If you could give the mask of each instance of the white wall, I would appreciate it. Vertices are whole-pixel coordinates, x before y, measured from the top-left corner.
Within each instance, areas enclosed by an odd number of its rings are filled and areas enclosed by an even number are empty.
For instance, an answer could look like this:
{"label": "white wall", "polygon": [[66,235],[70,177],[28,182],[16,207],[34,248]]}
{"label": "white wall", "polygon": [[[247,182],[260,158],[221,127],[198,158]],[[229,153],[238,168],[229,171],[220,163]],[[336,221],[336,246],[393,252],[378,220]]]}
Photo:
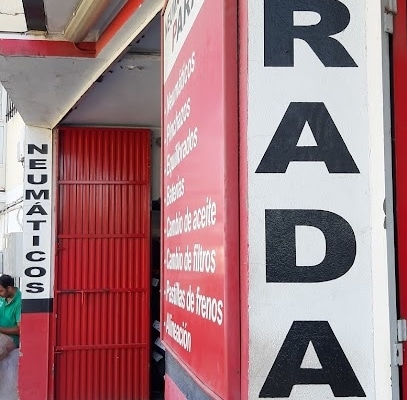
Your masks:
{"label": "white wall", "polygon": [[27,26],[24,13],[24,9],[23,5],[22,0],[12,0],[14,1],[0,0],[0,21],[1,31],[6,32],[23,32],[27,31]]}
{"label": "white wall", "polygon": [[23,175],[23,165],[22,161],[25,130],[25,124],[18,112],[6,124],[6,162],[7,166],[6,171],[6,190],[9,197],[8,200],[12,201],[15,196],[22,193]]}
{"label": "white wall", "polygon": [[4,192],[6,183],[6,176],[5,172],[6,170],[5,166],[6,146],[6,115],[7,97],[7,93],[0,84],[0,192]]}
{"label": "white wall", "polygon": [[0,248],[4,247],[3,235],[12,232],[18,232],[22,231],[22,216],[23,186],[23,163],[19,160],[20,148],[24,142],[25,125],[20,115],[18,113],[5,124],[5,190],[3,198],[5,203],[3,211],[0,214]]}
{"label": "white wall", "polygon": [[[21,241],[15,242],[15,236],[11,237],[7,234],[15,232],[22,232],[23,212],[23,158],[19,156],[23,149],[22,145],[24,141],[25,129],[25,125],[20,115],[17,113],[6,123],[7,94],[4,89],[0,86],[0,96],[1,100],[0,109],[0,210],[0,251],[5,254],[2,258],[3,263],[0,267],[0,272],[8,273],[14,275],[15,267],[22,262],[16,262],[16,256],[22,255]],[[12,247],[11,251],[4,251],[6,247]],[[14,246],[16,243],[21,245],[19,246]]]}

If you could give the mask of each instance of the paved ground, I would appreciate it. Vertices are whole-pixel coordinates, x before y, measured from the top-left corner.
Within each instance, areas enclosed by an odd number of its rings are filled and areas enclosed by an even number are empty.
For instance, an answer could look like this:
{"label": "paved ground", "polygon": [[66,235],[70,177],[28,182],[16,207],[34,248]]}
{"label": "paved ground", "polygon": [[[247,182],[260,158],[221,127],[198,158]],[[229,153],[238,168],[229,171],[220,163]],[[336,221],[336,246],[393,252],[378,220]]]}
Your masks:
{"label": "paved ground", "polygon": [[0,400],[18,400],[17,391],[17,381],[18,367],[19,353],[19,349],[15,349],[4,359],[0,363]]}

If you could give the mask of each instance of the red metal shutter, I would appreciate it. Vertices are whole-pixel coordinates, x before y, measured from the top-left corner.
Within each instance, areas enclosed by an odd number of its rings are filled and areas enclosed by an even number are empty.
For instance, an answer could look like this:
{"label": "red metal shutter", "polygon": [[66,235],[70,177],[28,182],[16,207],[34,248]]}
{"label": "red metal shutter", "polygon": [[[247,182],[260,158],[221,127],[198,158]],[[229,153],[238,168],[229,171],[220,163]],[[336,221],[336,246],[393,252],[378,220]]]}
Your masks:
{"label": "red metal shutter", "polygon": [[59,129],[58,151],[57,248],[55,279],[55,398],[59,400],[96,400],[149,399],[149,385],[150,319],[149,315],[150,259],[150,132],[146,130],[87,128],[68,128]]}

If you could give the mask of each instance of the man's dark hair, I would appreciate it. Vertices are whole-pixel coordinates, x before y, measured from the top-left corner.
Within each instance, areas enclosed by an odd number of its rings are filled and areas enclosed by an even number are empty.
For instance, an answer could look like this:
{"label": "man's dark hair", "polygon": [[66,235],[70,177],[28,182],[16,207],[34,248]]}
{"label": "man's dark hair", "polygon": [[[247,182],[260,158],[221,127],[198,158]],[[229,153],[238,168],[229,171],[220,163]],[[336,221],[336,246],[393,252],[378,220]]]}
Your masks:
{"label": "man's dark hair", "polygon": [[14,280],[10,275],[4,274],[0,276],[0,285],[4,288],[11,287],[9,286],[14,287]]}

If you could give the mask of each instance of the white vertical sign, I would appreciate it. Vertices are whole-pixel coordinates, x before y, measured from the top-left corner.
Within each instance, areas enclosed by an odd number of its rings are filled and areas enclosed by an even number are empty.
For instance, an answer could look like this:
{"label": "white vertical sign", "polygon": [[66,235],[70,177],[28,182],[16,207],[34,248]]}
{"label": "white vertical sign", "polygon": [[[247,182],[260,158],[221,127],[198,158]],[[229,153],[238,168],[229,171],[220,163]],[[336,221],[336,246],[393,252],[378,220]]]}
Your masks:
{"label": "white vertical sign", "polygon": [[52,130],[27,126],[26,130],[24,166],[24,218],[23,241],[23,265],[22,296],[25,301],[23,309],[28,312],[48,312],[49,300],[52,296],[51,287],[52,227],[51,223],[52,209]]}
{"label": "white vertical sign", "polygon": [[383,205],[385,194],[384,176],[383,51],[382,9],[380,0],[248,0],[248,113],[247,142],[248,154],[249,300],[249,379],[248,398],[307,399],[360,398],[391,399],[389,319],[389,308],[376,306],[388,303],[387,260]]}

